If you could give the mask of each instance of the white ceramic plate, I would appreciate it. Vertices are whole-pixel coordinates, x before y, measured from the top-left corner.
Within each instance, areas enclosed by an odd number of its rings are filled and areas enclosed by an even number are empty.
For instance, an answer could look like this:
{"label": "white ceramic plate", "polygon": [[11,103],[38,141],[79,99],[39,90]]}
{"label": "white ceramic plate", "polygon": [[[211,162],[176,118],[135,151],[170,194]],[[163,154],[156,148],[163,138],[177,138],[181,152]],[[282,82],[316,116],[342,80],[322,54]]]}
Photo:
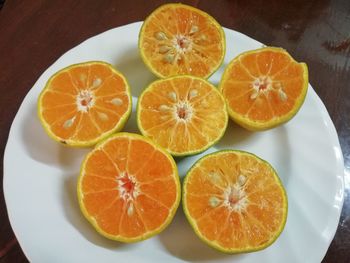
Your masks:
{"label": "white ceramic plate", "polygon": [[[274,244],[263,251],[242,255],[226,255],[209,248],[197,238],[187,222],[180,207],[171,225],[161,234],[143,242],[134,244],[123,244],[108,240],[97,234],[81,214],[78,205],[76,195],[76,183],[81,160],[88,150],[71,149],[54,142],[46,135],[37,118],[36,109],[37,98],[49,77],[58,70],[70,64],[91,60],[103,60],[109,62],[126,75],[132,88],[133,102],[133,113],[124,131],[138,132],[135,120],[135,107],[138,96],[143,88],[155,78],[140,59],[137,47],[138,35],[141,23],[139,22],[110,30],[88,40],[67,52],[45,71],[26,96],[13,122],[4,156],[4,190],[8,212],[12,227],[25,254],[31,262],[167,262],[190,261],[223,262],[320,262],[324,256],[335,233],[338,223],[343,201],[343,159],[336,131],[324,105],[310,85],[304,105],[296,117],[287,124],[269,131],[256,133],[246,131],[231,122],[222,140],[203,154],[179,160],[178,165],[181,178],[194,162],[203,155],[217,150],[230,148],[250,151],[270,162],[277,170],[286,188],[289,200],[289,212],[285,230]],[[227,52],[223,65],[209,80],[217,85],[224,68],[233,57],[244,51],[261,47],[262,44],[240,33],[225,28],[227,47]]]}

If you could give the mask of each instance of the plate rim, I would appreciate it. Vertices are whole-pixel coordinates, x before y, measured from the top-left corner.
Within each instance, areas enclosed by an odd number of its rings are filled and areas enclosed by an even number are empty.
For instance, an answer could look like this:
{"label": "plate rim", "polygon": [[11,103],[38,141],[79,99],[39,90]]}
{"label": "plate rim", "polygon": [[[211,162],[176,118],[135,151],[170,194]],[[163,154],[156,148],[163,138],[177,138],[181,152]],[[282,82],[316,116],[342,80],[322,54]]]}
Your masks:
{"label": "plate rim", "polygon": [[[119,30],[130,26],[141,25],[144,21],[137,21],[131,23],[109,29],[92,36],[84,40],[71,48],[62,54],[43,71],[41,73],[32,86],[27,92],[19,106],[10,126],[7,140],[4,148],[3,165],[3,190],[6,210],[8,215],[10,225],[23,252],[29,261],[32,261],[29,255],[30,253],[19,238],[20,234],[14,225],[14,216],[9,205],[9,194],[6,186],[8,182],[9,175],[5,176],[10,172],[7,172],[7,167],[10,144],[13,133],[18,120],[20,111],[23,106],[30,98],[36,84],[46,77],[47,73],[50,69],[52,67],[64,57],[83,45],[87,42],[99,37],[112,31]],[[338,199],[339,209],[334,218],[337,224],[330,233],[330,238],[327,242],[327,248],[322,255],[321,260],[324,258],[334,238],[338,228],[344,202],[345,183],[344,180],[344,159],[337,131],[333,121],[325,105],[309,81],[308,93],[311,92],[313,97],[316,99],[322,116],[322,119],[327,121],[328,127],[327,132],[329,133],[332,140],[333,150],[338,153],[336,160],[337,160],[337,170],[334,175],[336,177],[340,180],[341,187],[340,192],[340,201]],[[264,46],[260,41],[256,40],[248,35],[235,30],[223,26],[222,27],[226,34],[227,31],[231,31],[242,36],[242,37],[247,38],[251,41],[257,42]]]}

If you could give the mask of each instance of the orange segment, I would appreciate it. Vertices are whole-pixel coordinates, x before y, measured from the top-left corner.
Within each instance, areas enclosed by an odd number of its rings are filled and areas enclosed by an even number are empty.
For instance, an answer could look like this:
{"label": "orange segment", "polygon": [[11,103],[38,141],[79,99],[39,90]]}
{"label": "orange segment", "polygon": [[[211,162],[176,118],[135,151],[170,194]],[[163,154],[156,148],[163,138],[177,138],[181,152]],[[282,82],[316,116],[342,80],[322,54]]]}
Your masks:
{"label": "orange segment", "polygon": [[262,52],[258,53],[256,57],[257,59],[257,64],[259,68],[260,73],[263,75],[273,75],[287,67],[291,62],[292,62],[290,56],[286,56],[285,52],[278,52],[278,49],[271,49],[271,48],[264,49],[264,52]]}
{"label": "orange segment", "polygon": [[[126,211],[121,215],[120,227],[119,236],[124,237],[122,238],[129,239],[142,238],[143,234],[148,231],[140,216],[133,203],[129,203],[126,207]],[[130,217],[130,212],[128,211],[133,211],[132,217],[131,215]],[[132,206],[132,210],[130,209]],[[112,234],[114,233],[109,233]]]}
{"label": "orange segment", "polygon": [[[163,175],[164,177],[164,174],[168,175],[172,173],[173,168],[171,164],[167,161],[167,157],[162,154],[161,152],[157,151],[154,152],[149,154],[150,158],[146,160],[143,160],[146,162],[142,168],[143,169],[138,169],[135,173],[136,178],[142,183],[148,183],[151,181],[156,181],[154,180],[160,181],[164,180]],[[134,165],[130,163],[129,167],[130,171]],[[159,165],[155,166],[154,163],[159,163]]]}
{"label": "orange segment", "polygon": [[95,218],[103,211],[115,202],[116,198],[115,197],[118,193],[117,189],[114,190],[116,191],[105,191],[97,192],[99,191],[84,194],[84,202],[86,209],[86,213],[90,215],[91,217]]}
{"label": "orange segment", "polygon": [[157,200],[159,204],[160,205],[168,209],[172,206],[176,199],[176,192],[173,191],[176,187],[175,182],[171,180],[159,180],[158,179],[156,187],[154,183],[145,183],[140,185],[140,188],[143,193],[149,198],[155,200]]}
{"label": "orange segment", "polygon": [[80,207],[84,215],[100,234],[108,238],[124,242],[134,242],[148,238],[162,231],[171,221],[176,211],[180,201],[180,184],[175,163],[171,156],[147,139],[139,135],[127,133],[119,133],[108,138],[89,153],[83,162],[77,188]]}
{"label": "orange segment", "polygon": [[307,92],[308,82],[308,72],[306,64],[297,62],[284,50],[280,48],[268,47],[243,53],[231,61],[227,67],[222,77],[220,84],[220,89],[226,101],[230,117],[240,125],[250,130],[265,130],[282,124],[288,121],[298,112],[304,101]]}
{"label": "orange segment", "polygon": [[284,227],[287,215],[287,198],[283,186],[274,169],[265,161],[250,153],[239,151],[228,150],[210,154],[197,161],[186,175],[183,185],[183,207],[187,218],[199,237],[209,245],[221,251],[229,253],[238,253],[254,251],[263,249],[270,245],[278,238]]}
{"label": "orange segment", "polygon": [[[96,221],[104,232],[110,233],[112,235],[117,235],[120,233],[121,227],[121,222],[122,214],[124,214],[119,211],[124,211],[125,213],[125,205],[122,199],[115,199],[112,204],[111,204],[103,209],[96,217]],[[115,191],[113,194],[116,195]]]}
{"label": "orange segment", "polygon": [[[78,124],[78,121],[75,132],[75,135],[70,138],[74,140],[87,141],[91,141],[95,138],[98,138],[102,131],[97,125],[94,121],[95,120],[91,117],[91,113],[81,113],[81,118]],[[58,127],[62,130],[69,130],[69,131],[73,130],[73,127],[69,127],[68,129],[62,129],[62,127]]]}
{"label": "orange segment", "polygon": [[143,221],[144,225],[148,230],[149,231],[153,231],[155,230],[166,221],[169,216],[169,209],[156,200],[156,199],[148,197],[147,195],[143,194],[138,197],[136,204],[136,206],[138,210]]}
{"label": "orange segment", "polygon": [[[65,144],[67,139],[72,138],[73,138],[80,128],[80,124],[82,117],[83,117],[81,113],[76,114],[75,111],[72,111],[67,114],[63,114],[62,117],[61,117],[52,123],[51,128],[52,132],[54,133],[61,138],[61,142]],[[74,120],[73,124],[71,125],[69,129],[61,129],[63,128],[61,127],[66,125],[67,119],[70,120]]]}
{"label": "orange segment", "polygon": [[[96,80],[100,79],[101,80],[101,84],[99,85],[103,86],[104,82],[105,82],[111,78],[116,78],[121,79],[123,78],[119,75],[114,73],[113,69],[102,64],[91,64],[89,68],[88,77],[86,81],[87,81],[87,86],[94,89],[96,88]],[[119,85],[117,86],[122,86],[123,88],[123,85]]]}
{"label": "orange segment", "polygon": [[70,74],[67,72],[63,72],[53,77],[52,77],[50,86],[51,86],[50,90],[54,92],[58,92],[66,94],[69,94],[73,96],[76,94],[77,90],[76,88],[72,89],[72,83],[73,81]]}
{"label": "orange segment", "polygon": [[149,15],[142,26],[139,39],[139,49],[142,57],[145,63],[153,73],[162,78],[171,76],[187,74],[200,77],[206,78],[216,71],[221,64],[225,54],[225,38],[223,30],[216,20],[204,12],[193,7],[181,4],[166,4],[161,6]]}
{"label": "orange segment", "polygon": [[59,109],[63,111],[66,106],[75,106],[75,97],[72,95],[68,93],[62,93],[59,91],[53,90],[49,90],[43,95],[42,99],[42,103],[48,106],[44,109],[53,109],[61,107],[63,109]]}
{"label": "orange segment", "polygon": [[86,176],[82,186],[85,193],[89,193],[103,191],[109,191],[107,190],[115,191],[115,181],[111,178],[107,178],[103,176],[92,174],[86,174]]}
{"label": "orange segment", "polygon": [[148,88],[143,92],[138,101],[137,114],[137,119],[139,128],[143,135],[150,138],[174,155],[179,156],[194,154],[205,150],[217,142],[221,137],[226,129],[228,118],[224,99],[214,86],[203,79],[187,75],[182,76],[178,76],[156,81],[150,84]]}
{"label": "orange segment", "polygon": [[89,157],[89,162],[85,164],[84,168],[86,174],[101,177],[112,180],[114,179],[115,175],[119,170],[114,162],[113,162],[105,149],[101,150],[95,150]]}
{"label": "orange segment", "polygon": [[260,68],[258,64],[257,58],[258,54],[254,54],[250,56],[242,56],[240,59],[241,66],[250,76],[255,78],[259,77],[262,73],[260,72]]}
{"label": "orange segment", "polygon": [[40,120],[48,135],[55,140],[71,146],[90,146],[95,144],[110,134],[123,128],[131,112],[131,97],[129,87],[124,77],[109,64],[103,62],[93,61],[72,65],[57,72],[49,79],[38,100],[38,113]]}

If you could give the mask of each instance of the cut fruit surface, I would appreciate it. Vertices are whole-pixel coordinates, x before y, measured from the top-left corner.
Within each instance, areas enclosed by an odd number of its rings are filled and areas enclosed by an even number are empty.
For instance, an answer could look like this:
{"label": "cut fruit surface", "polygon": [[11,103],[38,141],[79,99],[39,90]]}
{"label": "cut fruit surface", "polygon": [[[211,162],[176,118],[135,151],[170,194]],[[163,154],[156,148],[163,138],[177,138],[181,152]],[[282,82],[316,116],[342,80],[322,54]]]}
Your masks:
{"label": "cut fruit surface", "polygon": [[186,74],[206,78],[216,71],[221,64],[225,54],[225,38],[223,30],[216,20],[203,11],[187,5],[175,3],[177,4],[166,4],[161,6],[151,13],[144,22],[139,35],[139,49],[142,57],[145,63],[153,73],[162,78],[177,75],[181,75]]}
{"label": "cut fruit surface", "polygon": [[229,253],[236,253],[249,252],[264,249],[275,241],[283,230],[287,216],[287,197],[283,186],[274,169],[265,161],[250,153],[239,151],[228,150],[218,152],[205,156],[194,164],[186,176],[183,185],[183,206],[186,216],[194,230],[201,239],[209,245],[221,251]]}
{"label": "cut fruit surface", "polygon": [[38,100],[38,115],[41,122],[49,136],[55,140],[71,146],[91,146],[112,133],[121,130],[124,126],[131,112],[131,99],[130,90],[126,80],[123,75],[116,70],[108,63],[96,61],[92,61],[79,64],[72,65],[59,71],[50,78],[47,83]]}
{"label": "cut fruit surface", "polygon": [[175,162],[171,156],[148,139],[136,134],[124,133],[119,133],[111,136],[96,146],[94,150],[88,154],[82,165],[77,190],[80,207],[84,215],[100,234],[111,239],[123,242],[133,242],[143,240],[161,232],[171,221],[178,207],[180,200],[180,184]]}
{"label": "cut fruit surface", "polygon": [[150,84],[139,97],[137,109],[137,120],[139,128],[142,134],[148,137],[167,150],[173,155],[180,156],[195,154],[205,150],[217,142],[223,135],[227,126],[228,118],[224,99],[218,90],[211,84],[203,79],[191,76],[179,76],[156,81]]}
{"label": "cut fruit surface", "polygon": [[296,62],[284,49],[271,47],[268,47],[246,52],[241,54],[230,62],[223,75],[220,84],[220,89],[225,98],[228,107],[228,111],[231,118],[240,125],[249,130],[264,130],[275,127],[284,123],[291,119],[298,111],[303,103],[307,92],[308,82],[308,70],[306,64]]}

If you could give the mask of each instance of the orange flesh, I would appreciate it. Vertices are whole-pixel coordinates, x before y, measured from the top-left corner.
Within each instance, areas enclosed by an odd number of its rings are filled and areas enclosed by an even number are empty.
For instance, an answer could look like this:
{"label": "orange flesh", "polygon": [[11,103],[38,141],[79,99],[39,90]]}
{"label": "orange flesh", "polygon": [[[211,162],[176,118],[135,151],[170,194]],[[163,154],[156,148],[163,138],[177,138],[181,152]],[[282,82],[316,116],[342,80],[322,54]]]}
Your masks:
{"label": "orange flesh", "polygon": [[131,103],[126,82],[119,74],[111,70],[109,65],[102,63],[93,63],[75,65],[59,72],[51,78],[41,96],[40,101],[41,116],[48,129],[62,142],[79,141],[83,142],[92,141],[98,138],[103,134],[110,131],[116,127],[123,116],[127,113]]}
{"label": "orange flesh", "polygon": [[154,11],[146,20],[141,31],[139,47],[144,58],[150,66],[159,76],[163,77],[186,74],[202,77],[207,77],[213,73],[221,63],[224,55],[224,38],[222,30],[219,24],[212,18],[200,10],[181,4],[169,4],[161,7]]}
{"label": "orange flesh", "polygon": [[206,147],[221,136],[227,124],[227,115],[224,100],[214,87],[210,85],[204,80],[187,76],[182,76],[163,80],[152,83],[140,98],[139,105],[138,120],[143,134],[151,139],[164,148],[175,154],[187,153],[197,151]]}
{"label": "orange flesh", "polygon": [[225,73],[221,82],[221,89],[230,110],[234,113],[256,122],[268,122],[285,116],[291,112],[297,107],[298,102],[303,94],[305,78],[303,65],[294,61],[287,53],[281,49],[275,50],[262,49],[251,53],[244,54],[230,63]]}
{"label": "orange flesh", "polygon": [[126,238],[133,238],[142,237],[160,228],[165,222],[173,211],[178,199],[178,188],[175,171],[168,157],[143,139],[123,137],[114,138],[92,152],[87,159],[85,163],[80,186],[82,197],[82,203],[89,217],[94,220],[99,228],[109,235]]}
{"label": "orange flesh", "polygon": [[[227,251],[240,251],[263,246],[280,233],[285,221],[284,216],[287,211],[284,191],[272,169],[264,162],[251,155],[237,152],[220,152],[202,159],[190,172],[187,176],[184,187],[184,205],[188,211],[188,215],[202,237],[206,240],[214,243]],[[231,194],[232,188],[239,189],[240,195]],[[244,180],[239,177],[244,176]]]}

